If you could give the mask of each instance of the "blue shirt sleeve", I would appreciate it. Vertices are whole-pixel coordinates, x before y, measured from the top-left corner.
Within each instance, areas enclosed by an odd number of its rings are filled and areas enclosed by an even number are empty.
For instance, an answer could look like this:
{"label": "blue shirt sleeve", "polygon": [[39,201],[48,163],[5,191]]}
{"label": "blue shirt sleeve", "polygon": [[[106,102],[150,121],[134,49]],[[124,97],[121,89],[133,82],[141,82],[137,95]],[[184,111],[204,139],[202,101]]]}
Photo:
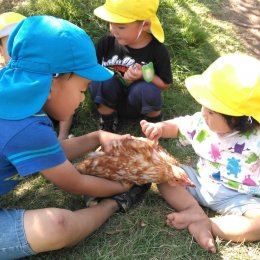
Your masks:
{"label": "blue shirt sleeve", "polygon": [[60,144],[55,132],[49,123],[48,125],[42,121],[36,121],[29,125],[18,133],[9,141],[4,150],[4,153],[7,159],[16,169],[19,175],[26,176],[36,172],[48,169],[61,164],[66,161],[66,157]]}

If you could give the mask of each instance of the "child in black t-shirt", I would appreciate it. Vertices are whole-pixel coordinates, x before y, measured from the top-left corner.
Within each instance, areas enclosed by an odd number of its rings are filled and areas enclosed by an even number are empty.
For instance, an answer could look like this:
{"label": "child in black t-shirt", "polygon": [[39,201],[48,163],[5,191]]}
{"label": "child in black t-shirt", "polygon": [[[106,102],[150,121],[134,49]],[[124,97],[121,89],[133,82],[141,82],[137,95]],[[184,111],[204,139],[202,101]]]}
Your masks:
{"label": "child in black t-shirt", "polygon": [[168,52],[166,48],[163,44],[164,40],[164,33],[156,13],[159,4],[159,0],[136,0],[130,1],[121,0],[117,1],[107,1],[104,5],[99,7],[94,10],[95,15],[109,22],[110,30],[111,34],[106,35],[100,39],[96,47],[97,55],[99,63],[115,72],[115,76],[107,81],[99,82],[93,82],[90,87],[91,96],[97,107],[97,109],[101,116],[101,129],[113,132],[117,130],[117,116],[134,118],[145,117],[146,120],[154,122],[161,121],[161,113],[162,103],[161,90],[167,89],[172,81],[172,76],[170,60]]}

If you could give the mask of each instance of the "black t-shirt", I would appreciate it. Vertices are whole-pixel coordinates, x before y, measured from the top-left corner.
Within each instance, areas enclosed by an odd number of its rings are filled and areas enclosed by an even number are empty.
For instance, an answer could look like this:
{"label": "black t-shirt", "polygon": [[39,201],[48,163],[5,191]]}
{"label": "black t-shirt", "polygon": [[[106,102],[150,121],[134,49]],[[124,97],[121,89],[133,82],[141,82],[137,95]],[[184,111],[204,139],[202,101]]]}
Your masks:
{"label": "black t-shirt", "polygon": [[144,47],[139,49],[135,49],[125,46],[119,44],[114,36],[109,33],[100,39],[96,46],[97,57],[99,63],[108,68],[123,76],[124,73],[128,68],[136,63],[142,64],[142,63],[146,64],[150,62],[153,62],[155,73],[158,76],[167,84],[172,83],[172,76],[171,65],[168,51],[167,51],[166,47],[155,38],[153,37],[151,41]]}

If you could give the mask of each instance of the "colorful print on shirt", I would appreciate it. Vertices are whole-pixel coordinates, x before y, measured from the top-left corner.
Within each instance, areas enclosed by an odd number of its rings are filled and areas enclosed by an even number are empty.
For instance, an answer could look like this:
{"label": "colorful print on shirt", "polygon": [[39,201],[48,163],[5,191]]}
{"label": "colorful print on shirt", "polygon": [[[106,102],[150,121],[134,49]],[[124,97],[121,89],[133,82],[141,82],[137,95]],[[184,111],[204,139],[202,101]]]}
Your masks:
{"label": "colorful print on shirt", "polygon": [[200,112],[198,112],[191,116],[180,117],[176,119],[179,129],[180,136],[179,140],[184,145],[190,144],[199,157],[197,168],[199,175],[203,178],[207,178],[213,181],[220,182],[229,188],[236,190],[243,193],[249,193],[260,197],[260,128],[257,128],[242,134],[237,131],[222,135],[217,134],[209,129]]}

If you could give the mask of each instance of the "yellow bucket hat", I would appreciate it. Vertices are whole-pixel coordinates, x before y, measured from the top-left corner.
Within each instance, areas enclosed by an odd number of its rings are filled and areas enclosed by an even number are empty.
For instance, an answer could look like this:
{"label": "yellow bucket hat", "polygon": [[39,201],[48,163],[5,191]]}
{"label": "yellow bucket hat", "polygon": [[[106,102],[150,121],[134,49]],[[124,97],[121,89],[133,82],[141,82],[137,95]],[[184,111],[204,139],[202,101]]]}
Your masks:
{"label": "yellow bucket hat", "polygon": [[260,61],[250,56],[243,54],[234,53],[225,55],[219,58],[214,62],[200,75],[195,75],[187,78],[185,82],[187,89],[197,102],[211,110],[220,113],[233,116],[249,116],[260,122]]}
{"label": "yellow bucket hat", "polygon": [[161,24],[156,14],[159,4],[159,0],[106,0],[105,4],[99,7],[94,10],[94,14],[100,18],[111,23],[130,23],[136,21],[140,21],[144,20],[149,19],[151,23],[151,32],[154,36],[159,42],[164,42],[164,32],[162,28]]}
{"label": "yellow bucket hat", "polygon": [[8,36],[15,26],[26,17],[20,14],[13,12],[8,12],[0,14],[0,38],[7,36]]}

